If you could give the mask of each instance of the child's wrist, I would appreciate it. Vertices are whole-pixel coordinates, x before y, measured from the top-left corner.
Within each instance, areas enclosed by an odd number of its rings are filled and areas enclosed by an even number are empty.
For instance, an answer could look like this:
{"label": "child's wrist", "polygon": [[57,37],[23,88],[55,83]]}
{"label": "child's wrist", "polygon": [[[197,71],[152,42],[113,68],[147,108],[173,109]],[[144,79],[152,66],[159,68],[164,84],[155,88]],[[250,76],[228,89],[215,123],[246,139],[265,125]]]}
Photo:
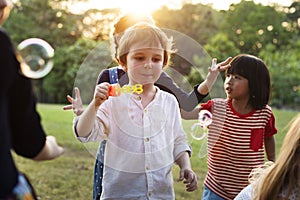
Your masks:
{"label": "child's wrist", "polygon": [[208,94],[209,90],[208,83],[207,85],[207,80],[205,80],[198,86],[197,90],[201,95],[205,95]]}

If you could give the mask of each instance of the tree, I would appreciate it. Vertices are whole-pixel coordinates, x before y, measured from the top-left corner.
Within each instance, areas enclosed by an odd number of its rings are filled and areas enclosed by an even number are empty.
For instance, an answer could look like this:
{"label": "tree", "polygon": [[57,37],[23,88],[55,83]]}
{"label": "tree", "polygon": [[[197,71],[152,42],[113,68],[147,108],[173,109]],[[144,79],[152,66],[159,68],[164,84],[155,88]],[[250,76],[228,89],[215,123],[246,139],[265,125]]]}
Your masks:
{"label": "tree", "polygon": [[[76,85],[85,90],[82,91],[83,96],[83,100],[89,97],[85,97],[86,90],[88,90],[90,96],[90,92],[94,88],[98,74],[103,68],[108,66],[112,61],[110,54],[109,47],[108,49],[109,44],[104,45],[104,46],[99,43],[89,39],[79,39],[74,45],[67,47],[58,48],[56,52],[54,68],[50,74],[44,78],[43,87],[47,94],[47,102],[66,103],[66,94],[72,94],[73,89],[76,84],[76,81],[80,81],[81,83]],[[103,47],[105,48],[98,48]]]}
{"label": "tree", "polygon": [[299,60],[299,54],[300,42],[298,41],[295,45],[293,49],[284,49],[280,50],[276,49],[276,46],[269,44],[265,50],[261,51],[259,56],[264,60],[268,67],[270,71],[272,82],[272,99],[271,103],[275,106],[280,108],[284,106],[297,107],[297,105],[299,109],[300,97],[300,68],[298,64]]}
{"label": "tree", "polygon": [[296,32],[299,36],[300,34],[300,30],[299,32],[300,28],[299,22],[300,14],[300,2],[298,1],[294,1],[288,8],[287,18],[290,20],[291,20],[291,26],[292,30]]}
{"label": "tree", "polygon": [[206,51],[213,57],[217,58],[220,61],[222,61],[228,58],[229,57],[233,57],[238,54],[240,53],[239,50],[232,41],[230,41],[226,35],[222,33],[219,33],[211,38],[208,43],[205,47]]}
{"label": "tree", "polygon": [[[221,18],[220,16],[221,14],[214,10],[210,7],[199,4],[194,5],[192,4],[186,4],[179,10],[171,10],[166,7],[164,7],[157,11],[153,13],[153,17],[155,21],[158,26],[163,28],[176,31],[175,36],[173,31],[170,35],[175,38],[175,46],[178,52],[172,56],[172,67],[180,73],[184,75],[190,74],[192,66],[195,66],[194,57],[198,54],[207,54],[202,52],[204,48],[198,46],[204,46],[212,36],[218,32],[218,23]],[[198,51],[196,50],[201,49]]]}
{"label": "tree", "polygon": [[81,20],[81,16],[74,15],[62,9],[54,9],[50,6],[51,1],[30,0],[21,0],[17,3],[16,3],[14,8],[11,12],[10,18],[5,25],[6,30],[10,33],[13,41],[19,43],[23,40],[28,38],[35,37],[43,39],[49,42],[55,48],[62,45],[69,45],[74,43],[77,39],[81,37],[81,32],[78,27],[76,22]]}
{"label": "tree", "polygon": [[241,52],[257,55],[268,44],[272,44],[279,48],[285,46],[289,44],[290,36],[290,32],[286,28],[282,26],[286,20],[285,13],[278,12],[272,7],[268,6],[264,6],[260,4],[256,4],[252,1],[243,0],[238,4],[232,4],[230,8],[226,14],[226,22],[223,26],[222,29],[229,39],[234,42],[235,46],[239,48]]}

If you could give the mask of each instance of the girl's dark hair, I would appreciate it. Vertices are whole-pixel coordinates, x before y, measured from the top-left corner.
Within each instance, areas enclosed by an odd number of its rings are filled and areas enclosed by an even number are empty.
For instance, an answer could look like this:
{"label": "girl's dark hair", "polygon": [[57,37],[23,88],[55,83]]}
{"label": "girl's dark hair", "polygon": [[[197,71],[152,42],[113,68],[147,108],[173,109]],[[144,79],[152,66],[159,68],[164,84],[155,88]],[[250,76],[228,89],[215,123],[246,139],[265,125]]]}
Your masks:
{"label": "girl's dark hair", "polygon": [[266,65],[262,60],[254,56],[246,54],[240,54],[233,58],[230,64],[231,67],[226,70],[226,74],[234,74],[239,75],[244,77],[248,80],[249,86],[250,97],[249,102],[255,109],[260,109],[264,107],[269,103],[271,95],[271,84],[270,75]]}

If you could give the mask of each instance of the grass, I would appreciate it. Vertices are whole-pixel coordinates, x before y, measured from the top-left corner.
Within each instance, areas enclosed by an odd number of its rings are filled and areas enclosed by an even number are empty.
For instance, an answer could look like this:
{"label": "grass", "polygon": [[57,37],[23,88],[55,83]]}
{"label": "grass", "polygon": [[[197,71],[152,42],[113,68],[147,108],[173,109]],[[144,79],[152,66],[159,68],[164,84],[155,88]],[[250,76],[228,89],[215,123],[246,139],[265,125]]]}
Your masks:
{"label": "grass", "polygon": [[[15,159],[20,170],[24,172],[28,175],[41,199],[46,200],[50,199],[69,200],[87,200],[92,199],[92,187],[93,177],[94,157],[98,144],[93,143],[89,144],[83,144],[76,140],[72,131],[72,121],[74,116],[71,111],[62,111],[62,105],[39,104],[38,109],[42,119],[43,126],[48,135],[54,135],[57,139],[59,144],[63,146],[65,150],[64,155],[54,160],[48,161],[38,162],[23,158],[14,154]],[[202,191],[202,186],[205,176],[207,168],[206,163],[206,157],[200,158],[198,154],[200,147],[200,141],[192,140],[189,133],[191,125],[196,122],[183,120],[183,126],[187,133],[189,141],[193,149],[193,154],[191,158],[192,166],[198,177],[198,183],[199,189],[191,193],[186,192],[183,184],[176,181],[178,177],[178,167],[174,166],[173,170],[174,180],[174,186],[177,200],[185,199],[190,200],[201,199]],[[298,112],[292,111],[274,110],[278,132],[275,137],[276,139],[276,150],[278,153],[287,130],[287,126],[289,122]]]}

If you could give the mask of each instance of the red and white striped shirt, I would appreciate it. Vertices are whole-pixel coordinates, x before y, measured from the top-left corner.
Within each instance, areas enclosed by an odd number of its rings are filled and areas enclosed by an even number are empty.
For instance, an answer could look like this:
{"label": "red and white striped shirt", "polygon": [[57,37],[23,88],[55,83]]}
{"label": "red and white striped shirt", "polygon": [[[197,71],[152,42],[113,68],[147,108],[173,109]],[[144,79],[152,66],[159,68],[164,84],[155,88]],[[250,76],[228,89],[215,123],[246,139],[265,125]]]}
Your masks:
{"label": "red and white striped shirt", "polygon": [[208,166],[208,171],[204,183],[209,189],[220,196],[225,199],[233,199],[242,189],[248,185],[248,176],[253,168],[264,163],[264,137],[269,137],[277,132],[274,116],[272,112],[271,107],[267,106],[265,108],[258,110],[254,110],[250,113],[243,115],[238,114],[233,108],[231,100],[227,99],[213,99],[204,104],[201,105],[201,109],[209,110],[213,114],[212,123],[209,127],[208,140],[208,158],[207,162]]}

